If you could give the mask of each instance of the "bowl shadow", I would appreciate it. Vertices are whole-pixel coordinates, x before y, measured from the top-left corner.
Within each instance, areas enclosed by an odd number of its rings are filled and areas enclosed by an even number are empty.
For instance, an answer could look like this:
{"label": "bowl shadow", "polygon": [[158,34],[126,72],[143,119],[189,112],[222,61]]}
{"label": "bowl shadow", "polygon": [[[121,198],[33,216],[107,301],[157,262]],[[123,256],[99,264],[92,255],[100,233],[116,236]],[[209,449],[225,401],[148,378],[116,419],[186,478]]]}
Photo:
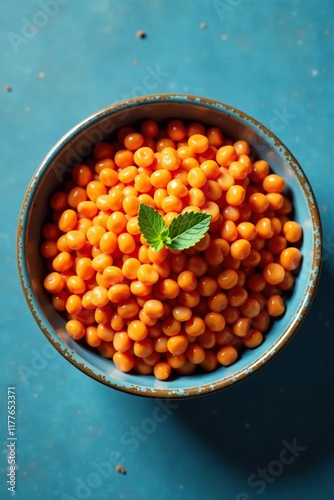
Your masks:
{"label": "bowl shadow", "polygon": [[254,375],[233,387],[218,393],[184,401],[176,413],[179,422],[193,432],[195,439],[200,439],[204,447],[211,447],[216,456],[234,461],[249,474],[260,466],[264,466],[277,457],[284,446],[283,442],[294,443],[304,448],[302,460],[296,462],[293,468],[287,468],[287,474],[305,474],[306,469],[317,465],[329,455],[333,455],[334,445],[334,393],[333,389],[334,371],[333,355],[334,347],[334,337],[331,333],[330,319],[332,318],[333,302],[330,290],[334,290],[334,279],[325,261],[316,295],[307,316],[296,335],[276,358]]}

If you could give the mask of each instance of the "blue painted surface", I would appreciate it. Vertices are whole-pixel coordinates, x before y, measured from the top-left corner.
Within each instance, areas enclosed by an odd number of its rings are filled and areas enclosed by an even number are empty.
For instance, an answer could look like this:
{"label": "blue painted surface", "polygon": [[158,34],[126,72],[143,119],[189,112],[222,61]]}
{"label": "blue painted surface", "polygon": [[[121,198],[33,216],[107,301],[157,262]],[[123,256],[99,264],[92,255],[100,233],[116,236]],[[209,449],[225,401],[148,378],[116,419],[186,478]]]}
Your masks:
{"label": "blue painted surface", "polygon": [[[0,498],[11,498],[6,486],[7,386],[17,386],[17,447],[16,498],[20,500],[82,498],[99,499],[245,499],[330,500],[333,492],[334,443],[333,420],[334,416],[332,308],[334,239],[333,232],[332,169],[333,75],[334,29],[331,2],[258,0],[190,2],[172,0],[126,1],[30,0],[9,2],[2,16],[0,112],[1,154],[1,371],[0,432],[2,448]],[[303,326],[284,351],[258,373],[227,391],[197,399],[167,403],[142,399],[114,391],[84,376],[53,350],[38,329],[22,296],[16,269],[15,246],[16,221],[24,192],[40,160],[66,131],[94,111],[126,97],[157,92],[185,92],[217,99],[243,110],[273,130],[296,156],[312,184],[321,212],[324,236],[323,272],[317,295]],[[128,474],[118,474],[113,466],[121,464]],[[136,37],[136,31],[142,29],[148,34],[143,40]],[[5,91],[4,85],[12,86],[12,92]]]}

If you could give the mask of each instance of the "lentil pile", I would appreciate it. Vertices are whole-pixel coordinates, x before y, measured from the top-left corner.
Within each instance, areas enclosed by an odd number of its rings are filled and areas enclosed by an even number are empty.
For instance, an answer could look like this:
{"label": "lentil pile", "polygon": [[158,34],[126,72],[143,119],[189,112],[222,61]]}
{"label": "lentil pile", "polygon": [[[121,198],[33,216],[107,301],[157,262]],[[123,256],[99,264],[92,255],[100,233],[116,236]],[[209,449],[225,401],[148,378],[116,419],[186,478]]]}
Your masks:
{"label": "lentil pile", "polygon": [[[51,294],[52,306],[66,317],[66,330],[74,340],[85,342],[106,358],[110,358],[120,371],[154,375],[162,381],[174,374],[189,375],[198,368],[208,371],[235,363],[245,349],[253,349],[261,344],[273,321],[285,313],[286,294],[292,291],[302,258],[299,248],[303,229],[293,218],[293,204],[285,194],[285,179],[271,172],[267,161],[253,158],[249,144],[243,140],[234,141],[224,136],[218,127],[206,127],[200,123],[187,123],[174,119],[163,126],[148,118],[136,128],[126,127],[120,128],[114,140],[97,144],[94,148],[92,157],[72,170],[72,175],[50,199],[51,216],[42,229],[41,255],[45,258],[48,272],[44,280],[44,288]],[[165,247],[157,251],[149,245],[139,230],[138,214],[140,203],[158,210],[167,227],[176,216],[185,211],[208,213],[212,217],[209,230],[196,245],[186,250],[176,251]]]}

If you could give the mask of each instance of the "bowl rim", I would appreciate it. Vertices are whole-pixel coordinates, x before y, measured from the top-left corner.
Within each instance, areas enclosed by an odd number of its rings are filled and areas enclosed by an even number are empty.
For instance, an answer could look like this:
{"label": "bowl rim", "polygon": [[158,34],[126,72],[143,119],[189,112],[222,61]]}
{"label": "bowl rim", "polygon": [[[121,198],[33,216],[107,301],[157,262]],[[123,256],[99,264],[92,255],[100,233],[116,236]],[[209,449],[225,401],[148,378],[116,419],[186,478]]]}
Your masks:
{"label": "bowl rim", "polygon": [[[322,258],[322,234],[321,221],[316,199],[308,179],[297,160],[279,138],[260,122],[237,108],[216,100],[204,97],[187,94],[167,93],[134,97],[107,106],[91,114],[73,127],[59,139],[42,160],[31,179],[24,196],[19,215],[17,230],[16,245],[17,263],[21,287],[30,310],[37,324],[49,341],[61,355],[82,372],[103,384],[120,391],[141,396],[166,399],[194,397],[218,391],[236,384],[264,366],[279,353],[284,346],[289,342],[305,318],[316,292],[320,277]],[[43,312],[35,298],[27,266],[25,247],[26,234],[27,230],[25,222],[28,216],[36,187],[38,186],[43,174],[47,170],[61,150],[90,126],[94,125],[107,116],[111,116],[116,112],[154,102],[169,103],[181,103],[192,104],[216,110],[241,122],[273,141],[275,149],[280,149],[299,181],[303,190],[311,217],[314,237],[313,253],[310,274],[312,278],[299,302],[298,308],[294,317],[278,338],[264,353],[244,367],[231,375],[210,383],[199,385],[195,385],[186,389],[165,388],[161,382],[160,387],[146,387],[134,382],[119,381],[105,374],[96,367],[90,366],[88,361],[83,362],[82,358],[63,342],[50,323],[45,320]],[[194,382],[199,381],[194,378]]]}

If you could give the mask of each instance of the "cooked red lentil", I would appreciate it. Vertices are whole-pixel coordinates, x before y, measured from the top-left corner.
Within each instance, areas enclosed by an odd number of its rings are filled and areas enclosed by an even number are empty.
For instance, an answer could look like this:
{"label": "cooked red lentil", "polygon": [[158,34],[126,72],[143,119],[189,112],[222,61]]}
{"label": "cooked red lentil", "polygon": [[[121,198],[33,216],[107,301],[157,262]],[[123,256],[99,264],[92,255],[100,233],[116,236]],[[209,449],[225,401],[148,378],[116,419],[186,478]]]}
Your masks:
{"label": "cooked red lentil", "polygon": [[[253,349],[261,344],[274,319],[284,314],[286,293],[292,291],[302,256],[298,246],[302,237],[302,227],[292,219],[293,205],[284,194],[285,180],[271,171],[267,161],[252,158],[251,149],[247,141],[226,139],[218,127],[206,127],[200,123],[187,124],[179,120],[170,120],[165,127],[148,118],[138,128],[122,127],[113,142],[96,144],[92,158],[72,169],[72,177],[49,199],[52,216],[42,228],[41,254],[46,260],[48,272],[44,280],[44,287],[51,295],[54,308],[66,316],[66,330],[75,341],[84,341],[103,356],[111,359],[120,371],[152,374],[160,380],[166,380],[174,373],[189,375],[199,367],[205,371],[214,371],[219,365],[228,366],[236,362],[244,349]],[[164,247],[158,251],[151,247],[139,230],[138,213],[141,202],[159,211],[167,227],[177,215],[186,211],[202,212],[212,216],[209,231],[197,244],[187,250],[177,251]]]}

